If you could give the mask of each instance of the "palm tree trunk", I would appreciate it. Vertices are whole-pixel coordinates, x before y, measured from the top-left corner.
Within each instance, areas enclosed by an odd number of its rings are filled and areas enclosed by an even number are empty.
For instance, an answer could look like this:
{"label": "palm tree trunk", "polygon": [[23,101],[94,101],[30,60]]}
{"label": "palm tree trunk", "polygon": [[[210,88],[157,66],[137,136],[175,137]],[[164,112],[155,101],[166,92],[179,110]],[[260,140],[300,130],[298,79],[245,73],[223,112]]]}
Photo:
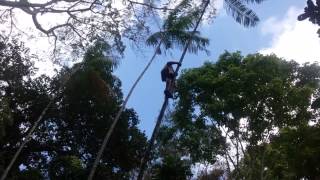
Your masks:
{"label": "palm tree trunk", "polygon": [[125,108],[128,101],[131,96],[131,95],[135,88],[146,72],[154,60],[162,43],[162,41],[161,40],[156,48],[154,53],[152,57],[146,66],[138,77],[129,91],[129,92],[125,99],[116,116],[107,133],[100,148],[89,175],[88,180],[92,180],[97,167],[100,159],[101,159],[103,152],[113,132],[116,125],[119,120],[122,113]]}
{"label": "palm tree trunk", "polygon": [[142,159],[139,172],[137,179],[137,180],[141,180],[143,178],[145,167],[146,169],[146,163],[148,162],[153,145],[155,140],[158,135],[158,134],[160,127],[164,114],[165,111],[168,103],[168,97],[167,99],[166,96],[164,101],[158,117],[157,122],[154,128],[154,130],[153,132],[147,148],[144,157]]}
{"label": "palm tree trunk", "polygon": [[[165,98],[165,99],[158,117],[156,125],[151,138],[147,149],[141,163],[140,168],[140,169],[137,180],[142,180],[143,178],[144,171],[146,167],[147,162],[149,158],[154,142],[157,137],[158,132],[164,115],[164,113],[168,104],[168,98]],[[208,6],[210,2],[210,0],[207,0],[204,5],[203,9],[199,18],[193,30],[192,35],[194,35],[197,30],[197,29]],[[190,38],[185,46],[185,47],[179,61],[179,62],[181,65],[183,61],[189,46],[191,42],[191,38]],[[175,73],[179,72],[180,66],[177,66]]]}
{"label": "palm tree trunk", "polygon": [[1,180],[5,180],[9,172],[16,160],[20,154],[22,150],[28,141],[30,140],[33,133],[36,128],[40,122],[43,118],[49,108],[53,102],[54,99],[51,99],[47,105],[43,110],[38,118],[34,124],[29,131],[27,135],[15,154],[14,155],[9,164],[5,170],[1,177]]}
{"label": "palm tree trunk", "polygon": [[[206,10],[206,9],[208,6],[210,2],[210,0],[207,0],[204,5],[204,7],[199,18],[193,31],[191,37],[195,34],[199,25]],[[181,65],[183,61],[186,53],[191,42],[191,38],[189,38],[189,39],[180,58],[179,62]],[[179,72],[180,66],[178,66],[175,71],[175,73]]]}

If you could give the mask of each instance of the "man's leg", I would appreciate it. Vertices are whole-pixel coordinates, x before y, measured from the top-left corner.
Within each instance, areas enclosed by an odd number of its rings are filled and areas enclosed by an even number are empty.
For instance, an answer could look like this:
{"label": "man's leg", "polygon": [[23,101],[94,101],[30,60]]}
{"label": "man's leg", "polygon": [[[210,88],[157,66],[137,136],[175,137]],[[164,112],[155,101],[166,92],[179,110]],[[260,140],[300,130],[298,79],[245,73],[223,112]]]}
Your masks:
{"label": "man's leg", "polygon": [[166,80],[166,87],[164,92],[166,97],[169,98],[173,98],[172,87],[172,81],[173,83],[172,79],[168,78]]}

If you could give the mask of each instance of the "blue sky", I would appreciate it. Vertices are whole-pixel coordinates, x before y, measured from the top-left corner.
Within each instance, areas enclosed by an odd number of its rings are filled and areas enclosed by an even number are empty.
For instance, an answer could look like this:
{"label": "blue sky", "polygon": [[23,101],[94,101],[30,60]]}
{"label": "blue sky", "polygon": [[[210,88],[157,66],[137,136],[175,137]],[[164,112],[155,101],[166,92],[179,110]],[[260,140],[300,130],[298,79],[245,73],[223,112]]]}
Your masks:
{"label": "blue sky", "polygon": [[[196,55],[187,54],[182,65],[182,69],[197,67],[201,66],[205,61],[215,62],[220,54],[226,50],[231,51],[241,51],[243,55],[256,52],[267,53],[275,53],[279,56],[288,59],[296,59],[300,62],[311,61],[315,61],[320,55],[320,43],[316,33],[317,27],[308,22],[296,22],[297,14],[303,11],[306,0],[266,0],[263,4],[251,6],[260,17],[260,22],[255,28],[245,28],[235,22],[231,17],[226,14],[224,9],[220,9],[219,13],[212,23],[208,24],[202,24],[200,30],[202,35],[210,39],[210,45],[208,49],[212,52],[208,57],[205,53],[200,53]],[[139,127],[144,130],[149,137],[154,127],[156,119],[163,101],[163,96],[164,84],[160,79],[160,71],[166,62],[170,60],[179,59],[182,51],[176,50],[165,55],[158,56],[135,90],[127,106],[135,109],[141,121]],[[115,74],[121,78],[124,95],[126,95],[129,89],[150,58],[153,52],[152,48],[147,48],[143,50],[143,54],[136,52],[128,47],[126,51],[125,56]]]}

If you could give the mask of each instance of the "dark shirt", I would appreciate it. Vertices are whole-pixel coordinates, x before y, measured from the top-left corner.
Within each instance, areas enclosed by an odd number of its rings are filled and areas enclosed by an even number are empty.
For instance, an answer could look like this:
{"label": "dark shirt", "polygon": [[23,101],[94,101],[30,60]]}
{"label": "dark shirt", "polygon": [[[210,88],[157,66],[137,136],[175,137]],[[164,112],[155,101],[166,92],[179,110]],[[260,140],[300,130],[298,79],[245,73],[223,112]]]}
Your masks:
{"label": "dark shirt", "polygon": [[175,77],[174,69],[173,69],[172,65],[175,64],[180,64],[177,62],[169,61],[171,62],[167,62],[167,63],[163,69],[161,71],[161,77],[162,81],[164,81],[165,82],[167,78],[174,79]]}

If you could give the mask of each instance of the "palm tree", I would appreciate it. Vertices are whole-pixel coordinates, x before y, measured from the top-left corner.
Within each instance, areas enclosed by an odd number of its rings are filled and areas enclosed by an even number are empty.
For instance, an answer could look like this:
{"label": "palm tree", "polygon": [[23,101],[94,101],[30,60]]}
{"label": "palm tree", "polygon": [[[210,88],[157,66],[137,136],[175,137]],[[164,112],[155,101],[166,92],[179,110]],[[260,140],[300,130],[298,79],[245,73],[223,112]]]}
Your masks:
{"label": "palm tree", "polygon": [[[99,161],[116,125],[120,118],[122,112],[125,108],[128,101],[133,91],[141,79],[152,63],[156,56],[158,54],[162,52],[161,48],[167,50],[176,47],[183,49],[183,54],[179,60],[182,61],[187,51],[194,53],[201,51],[209,52],[206,48],[209,44],[209,40],[200,36],[200,32],[196,31],[200,21],[197,21],[200,15],[202,20],[202,16],[205,11],[207,6],[203,9],[196,9],[190,13],[183,12],[185,8],[191,7],[192,0],[182,0],[179,4],[169,15],[162,28],[164,30],[152,34],[146,41],[147,45],[154,46],[155,48],[155,52],[137,79],[132,86],[108,131],[103,141],[100,149],[94,162],[88,178],[88,180],[92,180]],[[241,0],[224,0],[226,5],[226,9],[235,19],[239,23],[246,27],[251,26],[255,26],[259,20],[256,14],[251,10],[245,6]],[[169,99],[165,99],[159,115],[153,134],[155,137],[160,126],[163,114]],[[264,0],[246,0],[247,3],[260,3]],[[151,150],[155,138],[151,138],[149,144]],[[195,28],[192,32],[188,30],[193,27]],[[179,71],[179,65],[176,71]],[[210,4],[210,0],[206,1]],[[149,152],[145,153],[149,155]]]}
{"label": "palm tree", "polygon": [[[185,8],[190,7],[190,0],[183,0],[183,1],[176,6],[176,7],[170,14],[162,27],[163,30],[153,34],[147,39],[146,44],[152,46],[156,46],[153,56],[151,58],[130,89],[128,94],[125,99],[114,120],[109,129],[103,141],[93,165],[89,175],[88,180],[92,180],[99,161],[108,142],[116,125],[119,120],[123,110],[124,110],[129,99],[133,91],[141,79],[152,63],[155,58],[157,54],[160,54],[163,50],[162,49],[167,50],[173,48],[173,45],[176,45],[180,47],[183,47],[187,40],[191,38],[192,45],[189,49],[190,52],[196,53],[200,50],[203,50],[207,52],[206,47],[209,43],[209,40],[207,38],[201,37],[199,32],[193,34],[187,30],[193,26],[194,20],[196,17],[196,11],[186,15],[181,16],[181,14]],[[176,17],[179,15],[180,19]]]}
{"label": "palm tree", "polygon": [[[227,7],[227,11],[232,14],[236,21],[246,27],[251,26],[255,26],[259,20],[259,19],[255,13],[244,5],[242,3],[240,0],[225,0]],[[168,104],[168,99],[166,96],[157,119],[156,125],[155,126],[150,140],[144,156],[142,159],[137,180],[143,180],[144,171],[152,149],[154,142],[157,137],[160,127],[166,108]],[[183,41],[184,49],[180,58],[179,63],[182,64],[185,55],[188,50],[191,51],[198,48],[192,42],[191,37],[198,34],[197,28],[200,23],[205,12],[211,0],[208,0],[203,2],[204,7],[203,7],[192,32],[188,32],[189,38],[185,39],[183,38],[178,40],[178,45],[182,45]],[[157,35],[151,38],[151,41],[149,37],[149,42],[155,42],[162,36]],[[249,2],[261,3],[264,0],[245,0]],[[178,66],[175,71],[175,73],[178,73],[180,66]],[[183,32],[177,32],[178,34],[181,33]],[[187,37],[185,36],[182,35],[182,37]],[[170,46],[170,41],[168,41]],[[152,43],[150,44],[156,44]]]}
{"label": "palm tree", "polygon": [[[169,14],[169,15],[161,28],[165,31],[160,31],[153,34],[146,40],[146,45],[157,47],[160,43],[160,49],[158,49],[158,53],[161,53],[161,48],[165,51],[171,49],[178,48],[183,50],[188,41],[191,39],[190,45],[188,47],[188,51],[191,53],[196,53],[199,51],[205,51],[206,53],[210,52],[205,48],[209,45],[209,40],[206,38],[200,36],[200,32],[198,31],[194,32],[189,30],[194,27],[195,23],[199,16],[200,8],[194,8],[193,11],[185,13],[180,11],[180,9]],[[186,6],[189,4],[185,5]]]}

